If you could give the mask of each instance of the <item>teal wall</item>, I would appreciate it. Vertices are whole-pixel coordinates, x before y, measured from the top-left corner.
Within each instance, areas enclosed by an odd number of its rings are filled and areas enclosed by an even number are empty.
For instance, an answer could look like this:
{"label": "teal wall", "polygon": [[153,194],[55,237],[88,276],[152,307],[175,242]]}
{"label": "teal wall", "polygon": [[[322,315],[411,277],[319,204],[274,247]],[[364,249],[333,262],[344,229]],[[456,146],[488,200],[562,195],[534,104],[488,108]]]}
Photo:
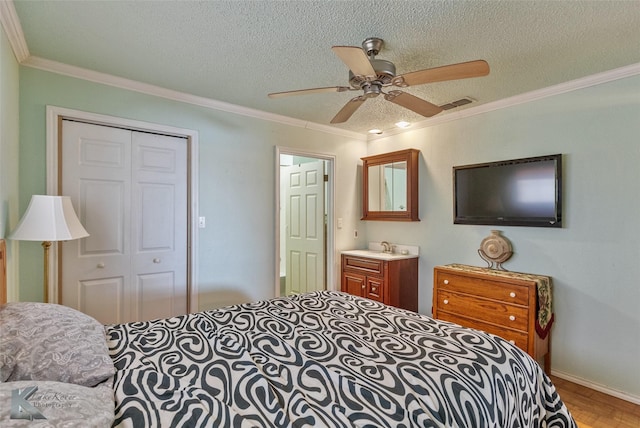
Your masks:
{"label": "teal wall", "polygon": [[[18,162],[17,164],[19,141],[19,67],[4,31],[0,31],[0,238],[6,238],[11,231],[10,227],[16,224],[19,216],[18,207]],[[7,278],[8,288],[7,293],[9,300],[15,300],[17,296],[16,278],[18,262],[16,244],[11,241],[7,241]]]}
{"label": "teal wall", "polygon": [[[640,75],[619,80],[386,138],[369,142],[369,155],[410,147],[420,149],[422,154],[420,177],[420,223],[400,224],[368,222],[366,230],[368,240],[384,240],[420,246],[420,312],[431,313],[433,267],[441,264],[462,263],[480,266],[485,265],[477,253],[481,240],[497,227],[512,243],[516,254],[504,266],[509,270],[550,275],[554,281],[554,303],[556,320],[552,333],[552,369],[640,397]],[[564,215],[562,229],[453,225],[452,166],[556,153],[563,153]]]}
{"label": "teal wall", "polygon": [[[199,216],[205,216],[207,227],[199,230],[199,273],[198,284],[201,307],[210,307],[228,303],[234,303],[233,299],[246,301],[273,297],[275,290],[275,146],[281,146],[336,156],[336,181],[350,183],[336,189],[336,216],[354,219],[359,207],[356,186],[358,160],[367,151],[365,141],[210,109],[107,86],[26,67],[20,67],[20,177],[21,213],[25,210],[31,195],[46,192],[45,143],[45,110],[48,105],[196,130],[199,134]],[[21,242],[20,247],[20,300],[42,300],[42,271],[33,267],[42,265],[42,250],[38,243]],[[351,248],[354,240],[344,232],[338,231],[335,239],[337,249]]]}

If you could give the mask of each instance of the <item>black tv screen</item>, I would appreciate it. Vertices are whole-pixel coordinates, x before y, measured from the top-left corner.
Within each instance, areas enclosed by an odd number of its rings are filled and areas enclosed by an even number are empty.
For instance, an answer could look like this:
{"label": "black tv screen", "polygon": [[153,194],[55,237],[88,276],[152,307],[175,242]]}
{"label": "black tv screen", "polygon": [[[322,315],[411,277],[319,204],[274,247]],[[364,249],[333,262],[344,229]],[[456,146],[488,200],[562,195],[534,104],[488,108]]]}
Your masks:
{"label": "black tv screen", "polygon": [[453,167],[454,203],[454,224],[463,224],[550,227],[562,227],[562,154],[552,155]]}

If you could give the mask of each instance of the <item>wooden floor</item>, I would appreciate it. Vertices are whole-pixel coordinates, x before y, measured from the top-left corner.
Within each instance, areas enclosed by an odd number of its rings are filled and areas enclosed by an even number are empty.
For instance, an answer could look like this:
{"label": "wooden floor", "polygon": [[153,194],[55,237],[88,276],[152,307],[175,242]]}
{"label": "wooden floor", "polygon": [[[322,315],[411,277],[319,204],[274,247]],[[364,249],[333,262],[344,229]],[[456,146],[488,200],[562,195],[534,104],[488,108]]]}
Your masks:
{"label": "wooden floor", "polygon": [[556,387],[561,398],[572,414],[578,424],[579,428],[640,428],[640,406],[585,387],[551,375],[552,381]]}

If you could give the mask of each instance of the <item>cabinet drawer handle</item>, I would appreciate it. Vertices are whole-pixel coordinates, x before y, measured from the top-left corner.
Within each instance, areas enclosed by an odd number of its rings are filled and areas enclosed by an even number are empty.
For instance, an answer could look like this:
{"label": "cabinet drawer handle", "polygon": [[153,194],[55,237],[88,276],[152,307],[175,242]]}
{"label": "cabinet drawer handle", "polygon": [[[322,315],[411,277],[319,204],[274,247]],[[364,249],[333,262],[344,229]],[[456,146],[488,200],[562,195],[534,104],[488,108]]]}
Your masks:
{"label": "cabinet drawer handle", "polygon": [[445,279],[443,282],[445,285],[449,284],[449,281]]}
{"label": "cabinet drawer handle", "polygon": [[515,292],[511,292],[510,295],[510,297],[514,298],[516,297],[516,293]]}
{"label": "cabinet drawer handle", "polygon": [[444,299],[443,302],[445,305],[449,303],[449,300],[448,299]]}
{"label": "cabinet drawer handle", "polygon": [[509,318],[509,320],[514,321],[515,321],[516,317],[514,315],[510,315]]}

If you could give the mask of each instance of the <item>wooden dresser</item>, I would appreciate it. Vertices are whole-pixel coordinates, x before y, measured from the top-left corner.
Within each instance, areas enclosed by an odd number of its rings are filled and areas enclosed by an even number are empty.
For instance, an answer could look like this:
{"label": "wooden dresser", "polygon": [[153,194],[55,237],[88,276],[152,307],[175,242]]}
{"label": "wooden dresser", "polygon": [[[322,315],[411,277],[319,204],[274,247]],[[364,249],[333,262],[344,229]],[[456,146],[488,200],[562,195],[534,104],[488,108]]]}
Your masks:
{"label": "wooden dresser", "polygon": [[[551,311],[551,279],[545,276],[511,272],[461,265],[449,265],[434,267],[433,317],[439,319],[456,323],[464,326],[482,330],[499,336],[509,341],[525,351],[537,361],[543,356],[545,373],[550,374],[550,328],[553,318]],[[544,322],[544,328],[539,326],[541,318]],[[542,311],[537,310],[540,302]]]}
{"label": "wooden dresser", "polygon": [[393,306],[414,311],[418,311],[418,257],[380,259],[356,255],[342,254],[341,291],[378,301]]}

